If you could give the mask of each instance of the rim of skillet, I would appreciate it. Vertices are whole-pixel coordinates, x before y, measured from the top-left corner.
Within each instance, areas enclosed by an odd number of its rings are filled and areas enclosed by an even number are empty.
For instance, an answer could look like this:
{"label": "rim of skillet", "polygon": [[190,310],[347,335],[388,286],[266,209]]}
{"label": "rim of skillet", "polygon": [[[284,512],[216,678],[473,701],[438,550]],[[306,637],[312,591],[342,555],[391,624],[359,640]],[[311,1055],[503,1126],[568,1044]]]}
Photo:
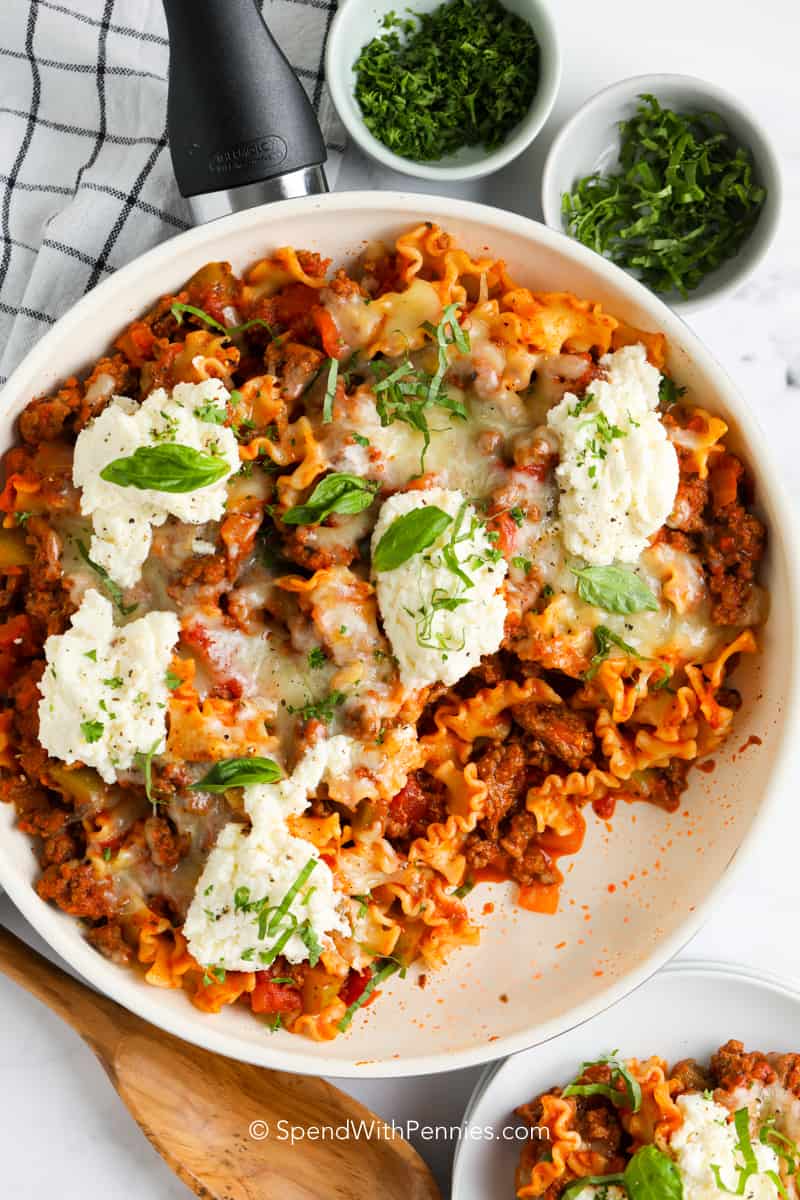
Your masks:
{"label": "rim of skillet", "polygon": [[[26,919],[55,952],[97,990],[167,1032],[223,1056],[296,1073],[351,1078],[400,1077],[438,1073],[487,1063],[566,1033],[631,993],[671,960],[709,918],[774,814],[782,790],[792,779],[791,731],[800,729],[800,644],[796,631],[785,651],[791,660],[784,719],[765,796],[729,863],[701,902],[634,967],[597,994],[559,1016],[514,1033],[464,1048],[392,1060],[359,1060],[356,1039],[350,1060],[328,1056],[322,1043],[304,1044],[305,1039],[293,1038],[300,1045],[288,1051],[273,1044],[258,1047],[208,1021],[199,1037],[179,1015],[160,1003],[160,989],[147,987],[138,977],[101,957],[84,938],[72,938],[64,931],[75,923],[39,899],[27,876],[15,864],[5,823],[0,828],[0,884]],[[747,443],[760,490],[768,495],[784,543],[789,589],[782,601],[791,607],[791,629],[800,628],[800,555],[790,547],[800,545],[794,515],[784,493],[761,428],[734,384],[697,336],[675,312],[624,271],[561,232],[517,214],[470,201],[415,193],[366,191],[303,197],[239,212],[185,232],[149,250],[96,286],[55,323],[14,371],[0,393],[5,402],[30,397],[32,384],[67,335],[77,336],[93,314],[120,301],[132,283],[158,279],[159,268],[189,249],[219,247],[234,232],[277,227],[282,217],[345,210],[377,214],[424,212],[428,218],[454,218],[479,224],[488,237],[492,231],[512,233],[549,248],[601,276],[651,314],[661,330],[706,372],[713,372],[720,392]]]}

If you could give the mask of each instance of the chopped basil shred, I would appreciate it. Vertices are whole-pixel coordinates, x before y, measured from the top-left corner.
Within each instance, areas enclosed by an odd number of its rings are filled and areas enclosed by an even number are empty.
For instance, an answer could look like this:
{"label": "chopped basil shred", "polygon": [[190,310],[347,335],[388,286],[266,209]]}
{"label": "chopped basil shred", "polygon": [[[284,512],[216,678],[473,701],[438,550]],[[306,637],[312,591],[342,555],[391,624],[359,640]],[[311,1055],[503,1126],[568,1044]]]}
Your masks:
{"label": "chopped basil shred", "polygon": [[423,443],[420,455],[420,474],[425,471],[425,459],[433,430],[428,423],[428,410],[434,405],[443,409],[458,419],[466,420],[468,414],[462,402],[448,394],[442,385],[448,364],[448,346],[455,345],[463,354],[470,349],[469,335],[457,324],[458,304],[452,304],[446,307],[436,327],[427,321],[423,327],[436,343],[438,360],[437,371],[432,375],[414,364],[408,356],[396,367],[381,359],[372,361],[370,368],[376,380],[373,389],[376,400],[376,410],[383,428],[399,420],[422,435]]}
{"label": "chopped basil shred", "polygon": [[636,650],[627,643],[618,635],[606,626],[600,625],[595,628],[594,633],[596,651],[591,660],[589,669],[584,674],[585,680],[591,680],[597,673],[600,666],[609,656],[612,645],[622,650],[629,656],[637,659],[641,657]]}
{"label": "chopped basil shred", "polygon": [[325,392],[323,406],[322,419],[323,423],[328,423],[332,421],[333,417],[333,405],[337,389],[338,371],[339,366],[338,361],[334,358],[330,358]]}
{"label": "chopped basil shred", "polygon": [[346,1010],[343,1016],[338,1023],[337,1027],[340,1032],[345,1032],[349,1027],[355,1014],[366,1002],[377,988],[392,975],[399,971],[404,972],[404,969],[400,963],[394,960],[383,960],[382,964],[378,969],[372,968],[372,973],[362,993]]}
{"label": "chopped basil shred", "polygon": [[83,541],[77,540],[75,544],[82,559],[99,577],[121,615],[126,616],[130,615],[138,608],[138,604],[127,605],[123,600],[123,589],[113,581],[105,569],[90,558],[88,550]]}
{"label": "chopped basil shred", "polygon": [[718,115],[712,112],[677,112],[663,107],[654,95],[642,94],[635,115],[620,125],[619,170],[606,174],[594,173],[578,180],[562,198],[562,211],[569,234],[637,276],[656,293],[677,292],[685,298],[710,273],[737,253],[756,225],[767,194],[756,178],[751,153],[737,142]]}
{"label": "chopped basil shred", "polygon": [[152,791],[152,760],[159,748],[163,738],[159,736],[147,752],[138,752],[135,756],[135,761],[142,771],[144,778],[146,796],[148,801],[155,806],[157,802],[154,797]]}
{"label": "chopped basil shred", "polygon": [[[582,1064],[579,1078],[591,1067],[606,1065],[611,1073],[609,1082],[572,1083],[563,1091],[563,1096],[580,1095],[584,1096],[598,1094],[606,1096],[617,1107],[623,1107],[634,1113],[638,1112],[641,1106],[642,1098],[641,1086],[633,1077],[624,1064],[612,1056],[605,1056],[598,1060]],[[623,1084],[622,1091],[616,1085],[620,1080]]]}

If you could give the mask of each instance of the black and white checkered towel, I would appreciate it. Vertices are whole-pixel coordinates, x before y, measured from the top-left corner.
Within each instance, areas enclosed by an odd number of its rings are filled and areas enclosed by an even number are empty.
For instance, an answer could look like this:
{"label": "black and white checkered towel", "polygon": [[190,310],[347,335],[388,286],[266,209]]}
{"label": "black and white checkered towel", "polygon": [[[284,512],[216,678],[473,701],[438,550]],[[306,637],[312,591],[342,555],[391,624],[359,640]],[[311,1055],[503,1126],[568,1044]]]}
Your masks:
{"label": "black and white checkered towel", "polygon": [[[161,0],[0,0],[0,384],[53,322],[99,280],[150,247],[189,226],[189,211],[174,182],[166,135],[166,79],[169,54]],[[328,180],[335,181],[345,137],[323,82],[323,49],[337,0],[259,0],[264,16],[311,97],[329,146]]]}

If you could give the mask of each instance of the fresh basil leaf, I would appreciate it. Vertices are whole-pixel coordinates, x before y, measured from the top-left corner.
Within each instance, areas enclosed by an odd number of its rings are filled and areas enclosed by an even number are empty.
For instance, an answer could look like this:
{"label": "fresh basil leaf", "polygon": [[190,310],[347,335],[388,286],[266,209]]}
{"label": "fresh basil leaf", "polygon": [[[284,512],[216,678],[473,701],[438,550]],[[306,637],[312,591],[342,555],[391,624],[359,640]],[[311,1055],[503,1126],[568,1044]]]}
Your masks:
{"label": "fresh basil leaf", "polygon": [[638,1149],[627,1165],[624,1172],[624,1185],[631,1200],[682,1200],[683,1192],[681,1176],[675,1163],[653,1144],[647,1144]]}
{"label": "fresh basil leaf", "polygon": [[282,772],[279,766],[271,759],[256,756],[234,758],[217,762],[202,779],[191,785],[191,790],[202,790],[210,792],[223,792],[229,788],[248,786],[263,783],[271,784],[276,782],[282,778]]}
{"label": "fresh basil leaf", "polygon": [[344,473],[334,473],[325,477],[315,488],[304,504],[290,508],[282,517],[284,523],[290,525],[302,525],[319,524],[332,513],[349,514],[356,514],[370,506],[380,485],[377,481],[367,480],[355,475]]}
{"label": "fresh basil leaf", "polygon": [[376,571],[387,571],[399,567],[414,555],[429,547],[444,531],[450,525],[452,518],[445,512],[433,504],[413,510],[397,518],[382,535],[373,553],[372,564]]}
{"label": "fresh basil leaf", "polygon": [[648,1144],[641,1147],[630,1159],[623,1173],[583,1177],[572,1181],[561,1193],[560,1200],[578,1200],[581,1192],[588,1187],[606,1188],[613,1185],[623,1188],[627,1193],[630,1200],[683,1200],[682,1180],[676,1164],[653,1144]]}
{"label": "fresh basil leaf", "polygon": [[612,613],[627,615],[643,611],[658,611],[659,601],[637,574],[624,568],[612,566],[588,566],[580,568],[571,565],[570,569],[577,580],[577,591],[581,600]]}
{"label": "fresh basil leaf", "polygon": [[156,445],[139,447],[132,455],[115,459],[100,472],[100,478],[122,487],[133,487],[144,490],[153,490],[171,494],[191,492],[213,484],[229,473],[230,467],[226,460],[179,443],[164,443]]}

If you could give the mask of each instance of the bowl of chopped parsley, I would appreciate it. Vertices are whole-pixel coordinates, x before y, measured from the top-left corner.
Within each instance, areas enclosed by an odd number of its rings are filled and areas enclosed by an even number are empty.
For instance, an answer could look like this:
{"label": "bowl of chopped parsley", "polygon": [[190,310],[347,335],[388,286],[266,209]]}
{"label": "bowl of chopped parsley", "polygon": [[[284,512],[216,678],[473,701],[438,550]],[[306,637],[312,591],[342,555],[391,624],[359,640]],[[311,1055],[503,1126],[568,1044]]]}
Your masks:
{"label": "bowl of chopped parsley", "polygon": [[392,0],[342,0],[332,25],[326,52],[326,75],[336,108],[351,137],[367,153],[387,167],[410,175],[447,182],[478,178],[495,171],[519,155],[541,130],[553,106],[560,78],[560,58],[554,25],[543,0],[411,0],[408,8],[396,10]]}
{"label": "bowl of chopped parsley", "polygon": [[715,85],[687,76],[667,74],[629,78],[595,95],[565,124],[549,151],[542,179],[542,203],[546,224],[563,231],[622,267],[684,314],[692,313],[738,288],[762,260],[778,228],[781,188],[779,167],[766,133],[735,98]]}

